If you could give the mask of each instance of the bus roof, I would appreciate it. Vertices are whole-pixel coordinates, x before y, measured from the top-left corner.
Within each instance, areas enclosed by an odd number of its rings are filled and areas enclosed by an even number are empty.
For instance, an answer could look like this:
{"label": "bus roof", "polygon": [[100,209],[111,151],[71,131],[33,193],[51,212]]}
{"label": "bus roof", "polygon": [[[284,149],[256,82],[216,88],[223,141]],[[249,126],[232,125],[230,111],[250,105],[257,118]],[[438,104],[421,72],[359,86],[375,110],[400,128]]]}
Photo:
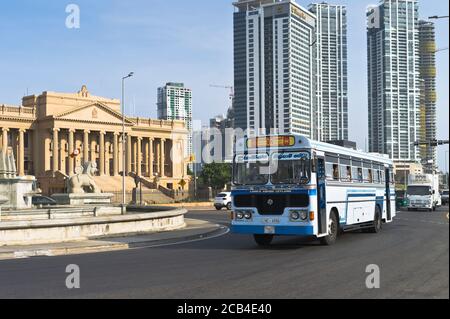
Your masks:
{"label": "bus roof", "polygon": [[275,150],[286,150],[309,149],[330,153],[345,155],[379,162],[390,165],[393,165],[393,161],[386,154],[372,153],[368,153],[361,150],[356,150],[328,143],[313,140],[301,135],[292,134],[288,135],[271,135],[245,138],[238,140],[236,144],[236,154],[252,151],[256,152],[258,149]]}

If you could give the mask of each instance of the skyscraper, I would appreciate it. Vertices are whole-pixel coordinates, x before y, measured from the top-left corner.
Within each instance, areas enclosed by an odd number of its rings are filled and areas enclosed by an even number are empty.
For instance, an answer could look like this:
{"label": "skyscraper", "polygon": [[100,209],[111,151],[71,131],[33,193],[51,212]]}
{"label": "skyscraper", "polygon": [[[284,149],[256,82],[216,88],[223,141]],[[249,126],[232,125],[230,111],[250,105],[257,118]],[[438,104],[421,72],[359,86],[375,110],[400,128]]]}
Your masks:
{"label": "skyscraper", "polygon": [[276,1],[272,0],[240,0],[234,4],[237,10],[234,14],[234,52],[235,74],[235,126],[256,134],[279,133],[295,133],[316,138],[317,134],[314,122],[314,79],[313,72],[315,29],[315,16],[291,0]]}
{"label": "skyscraper", "polygon": [[[435,55],[436,51],[434,22],[426,21],[419,21],[420,64],[421,95],[420,106],[420,126],[419,141],[427,141],[436,139],[436,64]],[[436,147],[423,145],[419,147],[421,160],[424,162],[424,168],[427,173],[432,173],[433,169],[436,169]]]}
{"label": "skyscraper", "polygon": [[323,141],[338,140],[348,140],[348,98],[347,93],[348,89],[347,72],[347,16],[346,7],[342,5],[335,5],[324,3],[316,3],[309,6],[309,10],[316,15],[315,63],[314,72],[316,80],[315,101],[317,113],[315,118],[318,134],[318,139]]}
{"label": "skyscraper", "polygon": [[392,159],[399,161],[416,161],[419,155],[413,144],[418,139],[419,121],[420,85],[419,66],[418,4],[416,0],[384,0],[379,5],[367,7],[368,84],[369,138],[369,151],[389,154]]}
{"label": "skyscraper", "polygon": [[184,121],[189,132],[188,142],[185,149],[185,156],[190,156],[192,153],[192,131],[193,127],[192,118],[192,91],[189,89],[184,87],[184,83],[177,83],[169,82],[163,87],[158,88],[157,103],[158,119],[167,120],[180,120]]}

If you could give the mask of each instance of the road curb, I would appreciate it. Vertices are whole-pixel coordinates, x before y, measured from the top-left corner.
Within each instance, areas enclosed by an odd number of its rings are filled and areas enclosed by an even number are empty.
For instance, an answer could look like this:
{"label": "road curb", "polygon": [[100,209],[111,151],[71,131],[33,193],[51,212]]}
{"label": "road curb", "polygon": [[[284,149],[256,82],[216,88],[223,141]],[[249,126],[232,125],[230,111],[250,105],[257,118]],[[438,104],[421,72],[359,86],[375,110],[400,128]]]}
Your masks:
{"label": "road curb", "polygon": [[[102,238],[105,242],[90,246],[81,246],[61,247],[45,249],[39,248],[34,249],[26,248],[21,250],[17,250],[4,252],[0,252],[0,260],[4,260],[19,259],[35,257],[47,257],[69,255],[85,254],[106,252],[149,247],[157,246],[170,245],[186,242],[205,239],[227,233],[228,232],[228,228],[222,225],[216,224],[212,224],[208,227],[207,231],[191,235],[161,239],[142,241],[138,241],[126,243],[121,243],[107,242],[109,240],[114,240],[114,237],[106,238]],[[69,244],[73,245],[74,241]]]}

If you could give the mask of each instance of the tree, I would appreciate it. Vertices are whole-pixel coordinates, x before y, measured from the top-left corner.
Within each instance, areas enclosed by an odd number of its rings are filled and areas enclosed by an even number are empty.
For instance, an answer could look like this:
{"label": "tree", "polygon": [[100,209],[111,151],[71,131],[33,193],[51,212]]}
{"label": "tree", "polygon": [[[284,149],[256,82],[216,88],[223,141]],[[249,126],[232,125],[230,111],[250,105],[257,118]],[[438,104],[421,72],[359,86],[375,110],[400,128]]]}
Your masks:
{"label": "tree", "polygon": [[205,164],[201,173],[200,176],[203,181],[206,185],[204,186],[209,186],[216,190],[220,190],[224,188],[226,184],[230,183],[231,179],[231,164],[225,163],[216,163],[214,162],[210,164]]}

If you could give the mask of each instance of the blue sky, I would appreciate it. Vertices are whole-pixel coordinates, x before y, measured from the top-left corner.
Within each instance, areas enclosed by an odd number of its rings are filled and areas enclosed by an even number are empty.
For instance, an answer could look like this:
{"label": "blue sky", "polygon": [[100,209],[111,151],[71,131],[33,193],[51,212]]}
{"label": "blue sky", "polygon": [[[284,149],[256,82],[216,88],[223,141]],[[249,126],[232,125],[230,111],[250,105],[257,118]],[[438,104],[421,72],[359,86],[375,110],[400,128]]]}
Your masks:
{"label": "blue sky", "polygon": [[[156,88],[168,81],[183,82],[193,90],[193,108],[194,118],[204,121],[217,114],[225,113],[229,103],[227,90],[211,88],[210,84],[232,85],[233,81],[232,32],[232,9],[231,0],[95,0],[17,0],[0,2],[0,72],[0,104],[19,104],[23,95],[39,93],[43,91],[75,92],[85,83],[92,94],[120,99],[120,78],[132,70],[137,75],[127,82],[127,113],[147,117],[156,117]],[[379,1],[361,0],[337,1],[333,3],[346,4],[348,12],[349,72],[349,121],[350,138],[363,147],[367,133],[367,95],[365,9],[367,5]],[[448,138],[448,96],[449,70],[448,51],[438,52],[438,138]],[[421,0],[420,5],[420,16],[425,17],[437,14],[448,14],[448,0]],[[66,29],[65,22],[67,15],[64,8],[71,3],[77,4],[81,11],[81,29]],[[448,47],[448,19],[436,21],[438,47]],[[443,169],[446,147],[439,149],[439,164]],[[297,0],[305,8],[311,1]]]}

